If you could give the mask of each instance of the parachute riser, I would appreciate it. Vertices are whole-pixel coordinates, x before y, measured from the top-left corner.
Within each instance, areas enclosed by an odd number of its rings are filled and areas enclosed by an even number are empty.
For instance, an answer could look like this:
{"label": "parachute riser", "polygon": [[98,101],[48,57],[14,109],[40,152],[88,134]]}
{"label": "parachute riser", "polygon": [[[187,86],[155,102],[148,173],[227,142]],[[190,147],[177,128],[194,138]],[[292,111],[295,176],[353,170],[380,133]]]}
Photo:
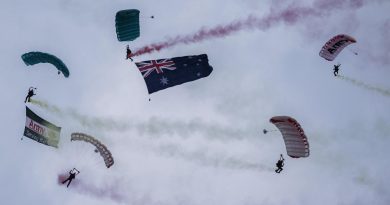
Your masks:
{"label": "parachute riser", "polygon": [[277,129],[271,130],[269,130],[263,129],[263,134],[267,134],[269,132],[274,132],[279,131]]}

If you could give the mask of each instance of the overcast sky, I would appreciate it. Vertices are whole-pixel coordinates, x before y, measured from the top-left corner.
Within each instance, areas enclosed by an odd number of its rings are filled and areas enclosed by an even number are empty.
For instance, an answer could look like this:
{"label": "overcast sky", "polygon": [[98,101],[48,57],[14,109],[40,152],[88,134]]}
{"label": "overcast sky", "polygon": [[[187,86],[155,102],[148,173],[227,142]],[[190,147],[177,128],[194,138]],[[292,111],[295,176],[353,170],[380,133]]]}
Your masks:
{"label": "overcast sky", "polygon": [[[1,94],[0,108],[3,117],[1,121],[2,139],[0,146],[0,204],[67,204],[202,205],[208,204],[247,205],[377,204],[390,204],[390,182],[388,152],[390,144],[390,67],[390,0],[168,0],[118,1],[100,0],[2,0],[0,4],[1,42],[0,78]],[[260,21],[267,17],[278,15],[287,9],[293,10],[299,8],[308,8],[319,13],[308,15],[298,12],[298,17],[276,19],[265,27],[250,24],[224,36],[204,39],[198,42],[176,45],[159,51],[135,57],[135,61],[191,55],[207,54],[213,71],[209,77],[157,92],[149,96],[144,80],[134,63],[125,60],[126,42],[118,42],[115,31],[115,12],[125,9],[140,9],[141,36],[128,44],[133,49],[195,33],[201,29],[209,29],[247,20],[249,16]],[[59,147],[55,149],[22,137],[25,120],[25,105],[23,101],[30,86],[37,87],[37,96],[33,97],[48,106],[26,104],[38,115],[62,128]],[[287,156],[282,136],[278,131],[263,135],[262,129],[277,129],[268,120],[277,115],[293,116],[302,126],[310,143],[310,157],[294,159]],[[70,70],[69,79],[57,73],[51,64],[25,65],[20,56],[29,51],[40,51],[53,54],[63,60]],[[70,142],[71,132],[83,132],[94,136],[106,144],[114,156],[115,164],[107,170],[102,159],[88,144]],[[324,43],[336,34],[349,34],[358,42],[349,46],[331,63],[317,55]],[[81,172],[68,188],[57,183],[57,177],[76,166]],[[280,153],[286,155],[285,167],[281,174],[276,174],[273,170]],[[335,63],[341,63],[340,74],[356,81],[355,83],[334,77],[332,69]]]}

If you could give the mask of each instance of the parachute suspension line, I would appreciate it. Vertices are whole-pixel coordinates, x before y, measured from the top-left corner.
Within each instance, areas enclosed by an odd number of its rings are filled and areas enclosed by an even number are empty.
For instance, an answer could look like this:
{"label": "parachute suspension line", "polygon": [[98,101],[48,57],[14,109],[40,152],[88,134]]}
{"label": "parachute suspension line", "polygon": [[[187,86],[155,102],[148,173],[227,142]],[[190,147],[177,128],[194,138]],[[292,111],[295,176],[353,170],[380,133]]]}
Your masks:
{"label": "parachute suspension line", "polygon": [[347,49],[348,50],[353,53],[353,54],[358,55],[358,53],[350,48],[348,46]]}
{"label": "parachute suspension line", "polygon": [[77,156],[74,163],[75,164],[80,168],[78,169],[94,168],[98,167],[98,161],[100,161],[101,160],[97,160],[94,155],[96,154],[94,151],[94,147],[91,145],[90,144],[78,143],[74,141],[72,141],[70,142],[74,144],[69,145],[74,149],[74,154],[78,155]]}
{"label": "parachute suspension line", "polygon": [[144,19],[150,19],[148,18],[153,19],[154,19],[154,18],[153,14],[152,16],[144,17],[146,16],[139,16],[139,18]]}
{"label": "parachute suspension line", "polygon": [[101,166],[105,167],[104,163],[101,162],[100,157],[101,156],[96,156],[94,155],[99,155],[99,153],[94,152],[94,148],[90,145],[84,144],[80,144],[78,145],[72,145],[76,150],[75,149],[75,153],[77,153],[77,159],[75,159],[76,163],[80,170],[81,169],[93,169],[97,168]]}
{"label": "parachute suspension line", "polygon": [[279,130],[273,129],[275,130],[269,130],[263,129],[263,133],[266,134],[269,132],[274,132]]}

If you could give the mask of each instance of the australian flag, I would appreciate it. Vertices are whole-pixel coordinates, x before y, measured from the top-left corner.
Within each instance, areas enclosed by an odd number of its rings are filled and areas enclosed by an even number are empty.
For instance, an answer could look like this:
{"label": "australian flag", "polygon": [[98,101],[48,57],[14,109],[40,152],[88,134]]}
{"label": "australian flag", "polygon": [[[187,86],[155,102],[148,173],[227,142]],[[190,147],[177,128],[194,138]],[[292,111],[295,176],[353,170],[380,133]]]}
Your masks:
{"label": "australian flag", "polygon": [[199,55],[191,56],[176,57],[168,59],[148,60],[150,61],[137,62],[135,63],[138,68],[142,74],[146,83],[148,90],[149,94],[161,90],[174,86],[209,76],[213,69],[208,62],[208,58],[206,54]]}

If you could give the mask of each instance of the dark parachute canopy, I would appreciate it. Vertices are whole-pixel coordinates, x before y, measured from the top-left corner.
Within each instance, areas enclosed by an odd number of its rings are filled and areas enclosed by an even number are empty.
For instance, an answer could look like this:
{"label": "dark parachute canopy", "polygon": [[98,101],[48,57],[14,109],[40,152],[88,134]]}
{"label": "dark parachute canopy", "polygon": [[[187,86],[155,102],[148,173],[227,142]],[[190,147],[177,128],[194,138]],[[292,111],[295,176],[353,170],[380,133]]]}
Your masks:
{"label": "dark parachute canopy", "polygon": [[30,52],[23,54],[21,57],[24,62],[27,66],[34,65],[40,63],[49,63],[55,66],[58,70],[58,72],[62,72],[65,77],[69,77],[69,71],[67,67],[60,59],[53,55],[47,53],[39,52]]}
{"label": "dark parachute canopy", "polygon": [[270,122],[274,124],[280,131],[282,134],[285,144],[287,152],[288,155],[293,158],[308,157],[309,155],[309,144],[306,136],[303,130],[300,125],[294,118],[287,116],[275,116],[270,119]]}
{"label": "dark parachute canopy", "polygon": [[140,35],[139,15],[140,11],[136,9],[131,9],[127,10],[122,10],[117,12],[115,21],[117,37],[118,41],[132,41],[139,37]]}
{"label": "dark parachute canopy", "polygon": [[109,168],[114,164],[114,160],[112,155],[111,153],[104,144],[103,144],[98,140],[93,137],[83,133],[72,133],[71,136],[71,141],[83,141],[89,143],[91,143],[96,148],[95,151],[99,152],[102,157],[103,157],[106,167]]}

